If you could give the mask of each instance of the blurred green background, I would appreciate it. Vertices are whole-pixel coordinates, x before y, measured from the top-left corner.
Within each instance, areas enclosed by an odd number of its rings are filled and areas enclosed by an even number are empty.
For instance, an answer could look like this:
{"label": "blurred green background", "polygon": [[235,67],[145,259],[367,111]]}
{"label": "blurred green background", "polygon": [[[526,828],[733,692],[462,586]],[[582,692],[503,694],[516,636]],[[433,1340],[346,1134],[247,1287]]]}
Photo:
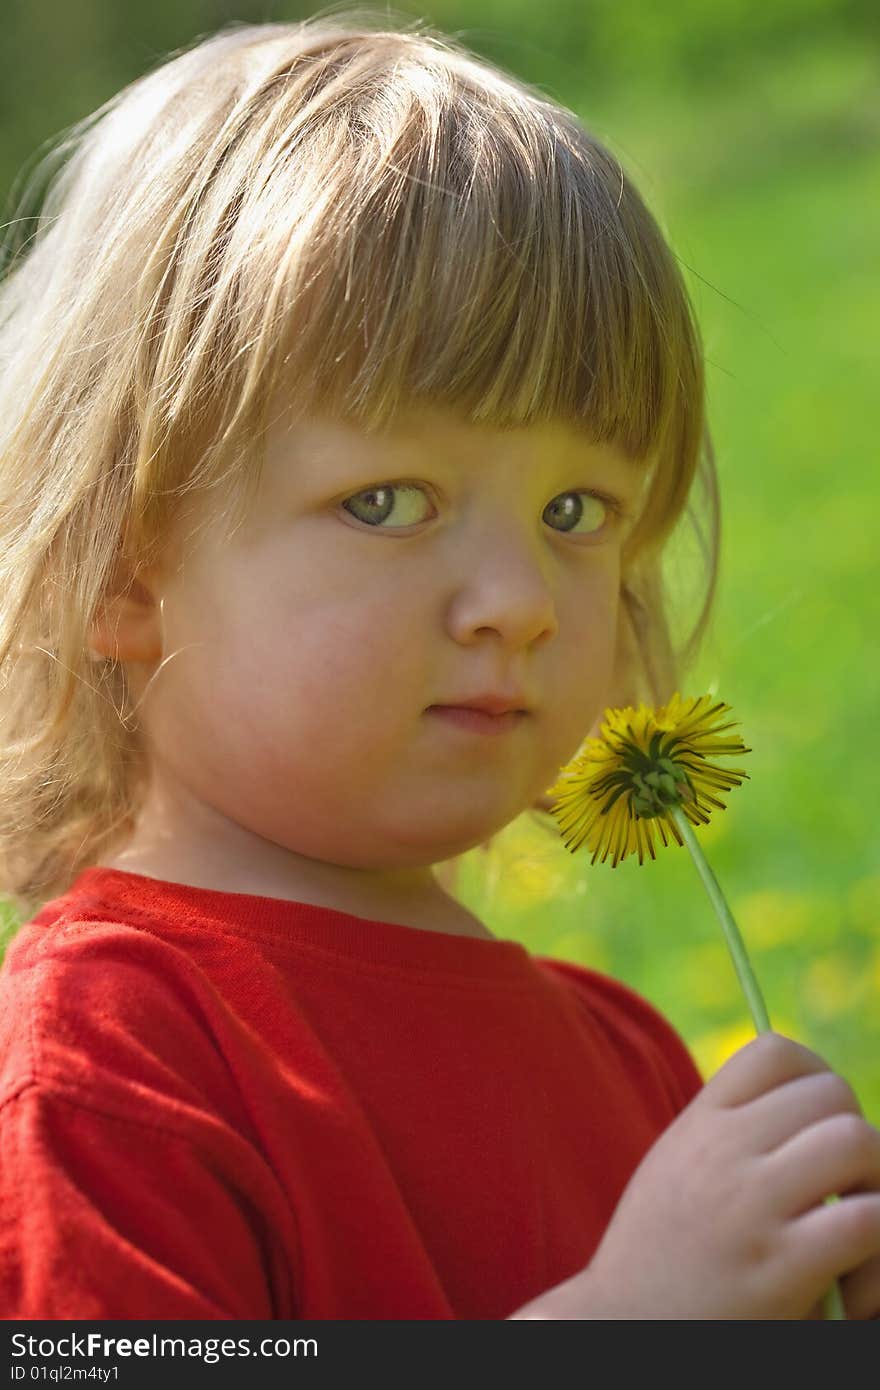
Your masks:
{"label": "blurred green background", "polygon": [[[435,24],[577,111],[623,162],[662,224],[684,267],[706,342],[711,416],[722,486],[723,530],[720,589],[709,637],[682,694],[714,693],[732,706],[751,754],[739,763],[751,776],[700,837],[751,951],[775,1027],[817,1049],[853,1083],[870,1118],[880,1124],[880,859],[873,813],[878,791],[875,747],[880,681],[877,641],[876,325],[880,319],[878,232],[880,228],[880,12],[872,0],[670,0],[662,6],[634,0],[435,0],[424,5],[397,4],[390,16]],[[523,817],[499,836],[488,854],[475,849],[463,862],[462,896],[497,935],[619,975],[663,1009],[687,1039],[706,1075],[752,1034],[748,1016],[712,910],[685,849],[672,847],[641,868],[634,858],[614,869],[565,852],[560,840]],[[316,7],[292,3],[156,0],[148,7],[121,6],[114,0],[15,0],[5,7],[0,63],[0,181],[8,190],[42,144],[175,49],[232,21],[300,19]],[[686,619],[693,610],[699,563],[685,542],[669,568]]]}

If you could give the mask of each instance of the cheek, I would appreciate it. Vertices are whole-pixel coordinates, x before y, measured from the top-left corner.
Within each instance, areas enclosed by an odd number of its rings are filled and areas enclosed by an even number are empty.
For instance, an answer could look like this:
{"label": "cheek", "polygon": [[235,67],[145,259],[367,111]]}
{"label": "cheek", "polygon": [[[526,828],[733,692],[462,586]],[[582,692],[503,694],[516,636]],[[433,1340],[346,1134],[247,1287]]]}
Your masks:
{"label": "cheek", "polygon": [[564,709],[560,711],[560,740],[575,745],[586,736],[611,699],[617,642],[618,589],[610,574],[606,581],[593,586],[573,603],[560,625],[560,635],[566,635],[558,650],[559,673]]}
{"label": "cheek", "polygon": [[567,655],[573,668],[583,677],[589,677],[592,685],[602,673],[608,675],[608,669],[613,663],[616,644],[619,607],[619,584],[616,573],[610,571],[607,575],[597,576],[596,582],[570,602],[567,612],[559,627],[567,633],[565,645]]}
{"label": "cheek", "polygon": [[283,604],[273,614],[256,615],[247,635],[248,661],[254,669],[263,669],[262,683],[284,691],[287,703],[296,709],[298,719],[317,726],[331,720],[363,718],[364,713],[386,710],[392,691],[406,692],[409,684],[418,680],[417,648],[418,626],[410,622],[399,598],[374,592],[353,602],[350,593],[338,600],[312,597],[306,604]]}

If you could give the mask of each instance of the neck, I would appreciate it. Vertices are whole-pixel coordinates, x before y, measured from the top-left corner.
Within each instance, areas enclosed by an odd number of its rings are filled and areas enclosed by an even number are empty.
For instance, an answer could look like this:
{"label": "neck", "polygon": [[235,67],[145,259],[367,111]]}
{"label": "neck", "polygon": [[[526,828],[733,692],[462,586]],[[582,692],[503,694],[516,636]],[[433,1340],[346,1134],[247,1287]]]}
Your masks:
{"label": "neck", "polygon": [[430,866],[390,871],[377,871],[331,863],[296,854],[243,828],[186,794],[160,789],[152,784],[131,836],[122,846],[98,862],[104,867],[220,892],[242,893],[327,907],[362,918],[457,935],[494,939],[488,929],[441,885]]}

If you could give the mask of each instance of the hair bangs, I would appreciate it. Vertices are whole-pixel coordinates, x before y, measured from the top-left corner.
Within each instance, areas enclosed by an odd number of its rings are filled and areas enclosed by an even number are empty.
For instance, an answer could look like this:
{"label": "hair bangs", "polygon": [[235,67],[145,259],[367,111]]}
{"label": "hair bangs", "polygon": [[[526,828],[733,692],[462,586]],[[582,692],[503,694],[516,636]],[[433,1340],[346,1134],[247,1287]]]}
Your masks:
{"label": "hair bangs", "polygon": [[[473,421],[508,428],[559,418],[641,460],[657,453],[701,387],[700,351],[679,271],[653,220],[617,163],[559,108],[522,95],[516,82],[474,84],[466,64],[447,54],[431,68],[420,52],[410,82],[398,56],[393,83],[386,63],[361,76],[356,100],[312,114],[308,158],[293,139],[242,206],[239,230],[229,243],[230,262],[242,267],[236,316],[244,332],[237,354],[250,360],[240,404],[246,409],[254,390],[273,388],[294,411],[327,410],[380,429],[407,402],[425,400],[458,410]],[[205,342],[205,357],[218,361],[218,342]],[[326,171],[323,180],[310,179],[302,167]],[[249,229],[262,229],[258,248]]]}

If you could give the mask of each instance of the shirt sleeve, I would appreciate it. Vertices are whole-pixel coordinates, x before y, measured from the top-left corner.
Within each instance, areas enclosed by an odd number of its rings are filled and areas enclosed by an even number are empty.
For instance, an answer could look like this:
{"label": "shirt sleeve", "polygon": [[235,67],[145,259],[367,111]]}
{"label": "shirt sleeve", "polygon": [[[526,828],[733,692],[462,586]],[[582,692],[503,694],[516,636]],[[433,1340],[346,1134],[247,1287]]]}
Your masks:
{"label": "shirt sleeve", "polygon": [[[0,1111],[0,1314],[7,1319],[269,1319],[280,1316],[273,1295],[272,1255],[260,1237],[260,1218],[239,1186],[229,1182],[228,1171],[243,1162],[234,1136],[223,1136],[214,1157],[182,1134],[96,1108],[32,1083],[7,1101]],[[231,1165],[221,1154],[225,1143]]]}
{"label": "shirt sleeve", "polygon": [[687,1046],[674,1027],[653,1004],[622,982],[580,965],[555,959],[551,962],[553,970],[567,981],[624,1063],[641,1090],[646,1105],[654,1112],[661,1123],[667,1123],[685,1108],[703,1087],[703,1078]]}
{"label": "shirt sleeve", "polygon": [[24,1319],[271,1319],[292,1317],[298,1241],[294,1215],[250,1121],[247,1101],[216,1035],[229,1023],[222,1001],[185,956],[147,934],[106,922],[55,934],[24,934],[0,970],[0,1317]]}

